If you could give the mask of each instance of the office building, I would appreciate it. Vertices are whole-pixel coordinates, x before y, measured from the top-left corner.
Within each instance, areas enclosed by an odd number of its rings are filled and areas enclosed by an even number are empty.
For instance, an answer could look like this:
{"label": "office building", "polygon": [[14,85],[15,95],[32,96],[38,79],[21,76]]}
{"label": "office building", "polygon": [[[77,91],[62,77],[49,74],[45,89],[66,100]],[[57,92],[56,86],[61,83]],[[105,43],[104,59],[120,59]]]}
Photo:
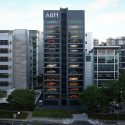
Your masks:
{"label": "office building", "polygon": [[120,37],[116,38],[108,38],[106,41],[107,46],[111,45],[114,46],[120,46],[119,53],[119,69],[120,73],[125,72],[125,37]]}
{"label": "office building", "polygon": [[19,89],[24,89],[28,88],[33,89],[37,86],[36,77],[38,74],[38,46],[39,36],[39,32],[35,30],[20,29],[16,29],[11,31],[7,30],[0,30],[0,89],[3,90],[7,91],[9,89],[14,89],[12,88]]}
{"label": "office building", "polygon": [[98,86],[99,87],[105,87],[109,80],[118,80],[119,76],[119,51],[118,51],[120,47],[118,46],[94,46],[93,52],[94,58],[94,84]]}
{"label": "office building", "polygon": [[84,70],[85,42],[85,32],[84,28],[85,26],[84,11],[82,10],[74,10],[62,9],[62,8],[59,10],[45,10],[43,15],[44,21],[44,89],[43,94],[44,104],[47,105],[77,105],[80,92],[83,91],[84,87]]}
{"label": "office building", "polygon": [[0,89],[3,90],[7,90],[13,88],[13,62],[12,64],[13,56],[12,51],[13,45],[12,47],[13,43],[13,32],[8,30],[0,30]]}
{"label": "office building", "polygon": [[120,57],[119,66],[120,73],[121,73],[125,72],[125,37],[118,37],[120,38],[116,38],[116,42],[114,43],[119,46],[120,46],[119,55],[120,53],[119,57],[120,55],[119,59]]}

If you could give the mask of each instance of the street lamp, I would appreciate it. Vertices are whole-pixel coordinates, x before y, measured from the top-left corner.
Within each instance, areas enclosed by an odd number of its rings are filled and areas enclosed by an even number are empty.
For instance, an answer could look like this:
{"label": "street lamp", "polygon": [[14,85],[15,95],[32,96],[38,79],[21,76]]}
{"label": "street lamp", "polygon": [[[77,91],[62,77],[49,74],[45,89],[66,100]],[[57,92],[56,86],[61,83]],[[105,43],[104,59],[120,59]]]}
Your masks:
{"label": "street lamp", "polygon": [[117,108],[117,123],[119,119],[119,104],[118,103],[116,104]]}
{"label": "street lamp", "polygon": [[21,114],[19,113],[21,112],[17,112],[17,114],[13,114],[13,118],[12,125],[14,125],[14,120],[16,119],[17,115]]}

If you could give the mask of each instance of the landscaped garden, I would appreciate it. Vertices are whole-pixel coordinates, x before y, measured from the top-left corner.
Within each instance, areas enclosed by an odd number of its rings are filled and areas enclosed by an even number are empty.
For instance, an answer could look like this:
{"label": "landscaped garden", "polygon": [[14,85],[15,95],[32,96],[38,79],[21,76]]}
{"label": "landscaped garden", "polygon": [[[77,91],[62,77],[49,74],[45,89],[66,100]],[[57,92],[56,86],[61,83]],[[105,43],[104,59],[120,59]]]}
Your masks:
{"label": "landscaped garden", "polygon": [[71,115],[70,111],[62,110],[51,110],[43,109],[39,109],[35,111],[34,111],[32,115],[34,117],[46,117],[59,118],[72,118],[72,113]]}
{"label": "landscaped garden", "polygon": [[0,111],[0,118],[13,118],[13,115],[16,114],[16,118],[19,119],[25,119],[27,116],[27,114],[22,112],[21,113],[17,115],[17,112],[13,112],[5,111]]}
{"label": "landscaped garden", "polygon": [[92,119],[106,120],[125,120],[125,114],[110,114],[106,113],[104,114],[100,113],[96,114],[97,113],[91,113],[93,114],[88,114],[89,118]]}

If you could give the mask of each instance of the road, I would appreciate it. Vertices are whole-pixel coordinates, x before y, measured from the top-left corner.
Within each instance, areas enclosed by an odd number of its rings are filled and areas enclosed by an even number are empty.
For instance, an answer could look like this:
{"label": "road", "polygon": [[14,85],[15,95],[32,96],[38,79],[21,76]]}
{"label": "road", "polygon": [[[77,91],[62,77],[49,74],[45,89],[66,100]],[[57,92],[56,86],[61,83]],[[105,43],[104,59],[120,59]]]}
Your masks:
{"label": "road", "polygon": [[[60,123],[59,124],[55,123],[39,123],[25,122],[15,122],[9,121],[11,122],[3,121],[1,122],[0,120],[0,125],[65,125]],[[93,125],[87,122],[76,122],[68,125]]]}

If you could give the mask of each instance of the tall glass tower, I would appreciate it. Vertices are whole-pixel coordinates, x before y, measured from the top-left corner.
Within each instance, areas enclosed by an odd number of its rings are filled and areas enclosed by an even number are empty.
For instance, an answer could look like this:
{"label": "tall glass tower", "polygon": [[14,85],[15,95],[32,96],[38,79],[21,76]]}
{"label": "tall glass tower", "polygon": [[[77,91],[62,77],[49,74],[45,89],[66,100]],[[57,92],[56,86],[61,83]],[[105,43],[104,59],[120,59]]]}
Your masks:
{"label": "tall glass tower", "polygon": [[85,27],[84,10],[74,10],[62,9],[58,10],[44,10],[44,41],[44,83],[43,100],[45,105],[77,105],[80,92],[84,89],[84,67],[85,39],[84,41]]}

